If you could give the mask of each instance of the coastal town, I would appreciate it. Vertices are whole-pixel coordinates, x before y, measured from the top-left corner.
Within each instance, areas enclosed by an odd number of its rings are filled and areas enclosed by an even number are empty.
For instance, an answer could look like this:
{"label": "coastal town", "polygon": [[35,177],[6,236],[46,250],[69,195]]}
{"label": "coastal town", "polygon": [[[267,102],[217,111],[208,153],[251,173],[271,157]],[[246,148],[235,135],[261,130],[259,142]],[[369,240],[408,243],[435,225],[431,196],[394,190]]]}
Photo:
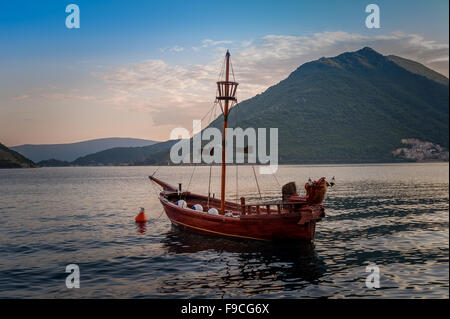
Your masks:
{"label": "coastal town", "polygon": [[401,143],[409,147],[398,148],[392,152],[394,156],[398,156],[399,157],[416,161],[449,161],[449,152],[443,147],[441,145],[426,141],[422,141],[418,139],[414,138],[406,138],[401,140]]}

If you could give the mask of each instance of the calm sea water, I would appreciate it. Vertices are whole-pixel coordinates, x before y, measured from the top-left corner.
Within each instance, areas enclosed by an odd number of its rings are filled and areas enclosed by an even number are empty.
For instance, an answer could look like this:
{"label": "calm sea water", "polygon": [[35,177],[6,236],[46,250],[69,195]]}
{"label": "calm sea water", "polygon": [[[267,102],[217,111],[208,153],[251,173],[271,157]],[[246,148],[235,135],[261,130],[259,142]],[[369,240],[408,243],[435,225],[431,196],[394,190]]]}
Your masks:
{"label": "calm sea water", "polygon": [[[156,189],[146,177],[156,171],[155,167],[48,168],[33,169],[0,170],[0,297],[25,298],[70,298],[89,297],[144,298],[228,297],[313,298],[318,297],[449,298],[449,164],[433,164],[306,166],[281,166],[277,174],[278,182],[273,176],[259,175],[258,179],[265,199],[277,199],[280,195],[279,185],[294,180],[301,185],[310,177],[336,176],[337,185],[331,189],[325,202],[327,217],[317,225],[316,241],[312,244],[275,244],[238,241],[192,234],[172,228],[156,197]],[[259,197],[251,167],[239,167],[239,196],[245,196],[251,201]],[[156,175],[175,184],[181,182],[187,188],[193,167],[161,167]],[[209,167],[197,167],[189,189],[196,192],[207,193]],[[80,289],[67,289],[65,268],[69,263],[80,266],[81,280]],[[365,284],[367,264],[375,263],[380,269],[380,289],[368,289]],[[234,200],[236,192],[235,166],[228,169],[229,199]],[[140,206],[145,207],[149,221],[144,227],[135,225],[134,219]],[[219,193],[219,167],[213,167],[213,192]]]}

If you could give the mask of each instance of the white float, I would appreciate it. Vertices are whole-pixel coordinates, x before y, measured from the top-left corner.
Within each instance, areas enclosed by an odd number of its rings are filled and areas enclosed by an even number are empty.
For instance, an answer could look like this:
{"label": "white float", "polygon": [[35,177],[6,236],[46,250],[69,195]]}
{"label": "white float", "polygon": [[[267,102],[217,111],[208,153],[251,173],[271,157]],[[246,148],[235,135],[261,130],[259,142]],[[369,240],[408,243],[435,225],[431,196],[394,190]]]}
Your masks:
{"label": "white float", "polygon": [[213,215],[219,215],[219,213],[217,209],[215,208],[211,208],[208,210],[208,214]]}
{"label": "white float", "polygon": [[183,208],[187,208],[187,204],[186,201],[182,200],[180,200],[177,202],[177,206]]}
{"label": "white float", "polygon": [[197,211],[199,212],[203,212],[203,208],[202,205],[198,204],[195,204],[192,208],[192,209]]}

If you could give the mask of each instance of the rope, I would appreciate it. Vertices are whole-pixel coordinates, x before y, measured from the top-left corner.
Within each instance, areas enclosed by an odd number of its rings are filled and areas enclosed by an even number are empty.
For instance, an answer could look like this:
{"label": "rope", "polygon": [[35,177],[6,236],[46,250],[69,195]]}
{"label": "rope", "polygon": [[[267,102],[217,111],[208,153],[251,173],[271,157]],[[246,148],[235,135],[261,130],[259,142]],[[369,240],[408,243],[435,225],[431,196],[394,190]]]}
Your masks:
{"label": "rope", "polygon": [[208,190],[208,194],[207,207],[209,208],[210,197],[211,191],[210,193],[211,179],[212,164],[210,165],[209,174],[209,179]]}
{"label": "rope", "polygon": [[276,176],[276,174],[272,174],[274,177],[279,187],[281,187],[281,185],[278,180]]}
{"label": "rope", "polygon": [[[204,119],[209,115],[210,115],[210,119],[211,121],[211,115],[215,108],[215,105],[218,103],[215,101],[212,106],[207,113],[206,112],[202,118],[201,117],[201,121],[202,123]],[[194,128],[193,128],[189,131],[189,135],[192,137],[193,136],[193,132]],[[211,122],[210,120],[208,123],[208,126]]]}
{"label": "rope", "polygon": [[223,74],[225,62],[226,61],[226,57],[225,57],[222,62],[222,64],[220,68],[220,74],[219,72],[218,82],[219,82]]}
{"label": "rope", "polygon": [[[236,164],[236,203],[238,203],[239,195],[238,177],[238,168],[239,166],[237,162]],[[237,128],[238,124],[238,109],[239,107],[237,103],[235,110],[235,128]],[[233,73],[233,77],[234,79],[234,75]],[[245,158],[245,155],[244,156]]]}
{"label": "rope", "polygon": [[155,187],[157,186],[155,186],[153,181],[151,181],[151,183],[153,190],[154,191],[157,198],[158,200],[159,198],[159,194],[158,196],[159,192],[158,189]]}
{"label": "rope", "polygon": [[[223,108],[220,102],[216,98],[211,109],[201,118],[201,123],[209,114],[209,117],[208,124],[204,126],[205,127],[211,124],[214,119],[215,121],[216,113],[216,105],[219,104],[223,114]],[[226,57],[223,60],[220,70],[221,70],[219,74],[218,80],[219,82],[222,76],[223,76]],[[196,169],[196,165],[195,164],[191,175],[189,181],[188,186],[185,190],[189,190],[192,180],[194,174]],[[233,80],[235,80],[233,67],[232,64],[231,65]],[[192,128],[189,132],[189,134],[192,138],[194,128]],[[210,190],[210,186],[209,184],[208,193],[208,205],[209,203]],[[158,167],[154,173],[151,175],[154,176],[159,169],[161,167]],[[211,180],[211,170],[212,166],[211,164],[210,171],[210,178]],[[230,106],[230,110],[233,105],[233,101]],[[215,92],[218,93],[218,87]],[[203,127],[200,128],[202,131]]]}
{"label": "rope", "polygon": [[191,175],[190,178],[188,185],[189,186],[185,189],[188,191],[190,187],[193,175],[194,175],[195,171],[197,166],[195,164]]}
{"label": "rope", "polygon": [[235,79],[233,65],[231,59],[230,60],[230,64],[233,78],[233,82],[236,82]]}
{"label": "rope", "polygon": [[255,179],[259,194],[260,198],[261,200],[262,198],[262,197],[259,185],[256,174],[255,169],[253,164],[252,167]]}
{"label": "rope", "polygon": [[[154,184],[153,180],[152,182],[151,180],[151,186],[152,184],[153,191],[155,191],[156,196],[159,201],[159,199],[158,190]],[[156,219],[158,220],[162,215],[164,213],[164,209],[163,209],[160,214]],[[157,172],[155,171],[152,176]],[[149,220],[148,223],[150,222]],[[159,170],[159,167],[158,168]]]}
{"label": "rope", "polygon": [[238,203],[239,194],[238,189],[238,166],[236,162],[236,203]]}
{"label": "rope", "polygon": [[147,221],[148,225],[150,223],[154,223],[155,221],[160,219],[160,218],[163,214],[164,213],[164,209],[163,209],[158,217],[154,219],[150,220]]}
{"label": "rope", "polygon": [[162,166],[158,166],[154,173],[151,175],[153,177],[160,168]]}

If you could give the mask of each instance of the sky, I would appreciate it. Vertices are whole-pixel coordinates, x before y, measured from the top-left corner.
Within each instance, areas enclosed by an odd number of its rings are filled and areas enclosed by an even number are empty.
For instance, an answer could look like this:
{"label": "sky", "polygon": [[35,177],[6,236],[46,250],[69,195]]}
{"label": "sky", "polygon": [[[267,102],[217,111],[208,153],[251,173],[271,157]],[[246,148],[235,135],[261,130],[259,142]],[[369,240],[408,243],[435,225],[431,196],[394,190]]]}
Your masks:
{"label": "sky", "polygon": [[[449,77],[449,2],[445,0],[386,0],[381,1],[339,0],[280,0],[274,1],[256,0],[224,1],[207,0],[173,1],[115,0],[0,1],[0,143],[7,145],[68,143],[104,137],[135,137],[161,141],[168,140],[172,129],[178,127],[192,128],[192,120],[201,118],[211,110],[215,96],[215,86],[225,52],[230,49],[236,79],[239,83],[238,99],[242,101],[262,92],[286,77],[303,63],[323,57],[329,57],[368,46],[383,54],[394,54],[417,61]],[[367,28],[365,7],[373,2],[380,7],[380,28]],[[66,5],[77,4],[80,10],[80,28],[66,28]]]}

